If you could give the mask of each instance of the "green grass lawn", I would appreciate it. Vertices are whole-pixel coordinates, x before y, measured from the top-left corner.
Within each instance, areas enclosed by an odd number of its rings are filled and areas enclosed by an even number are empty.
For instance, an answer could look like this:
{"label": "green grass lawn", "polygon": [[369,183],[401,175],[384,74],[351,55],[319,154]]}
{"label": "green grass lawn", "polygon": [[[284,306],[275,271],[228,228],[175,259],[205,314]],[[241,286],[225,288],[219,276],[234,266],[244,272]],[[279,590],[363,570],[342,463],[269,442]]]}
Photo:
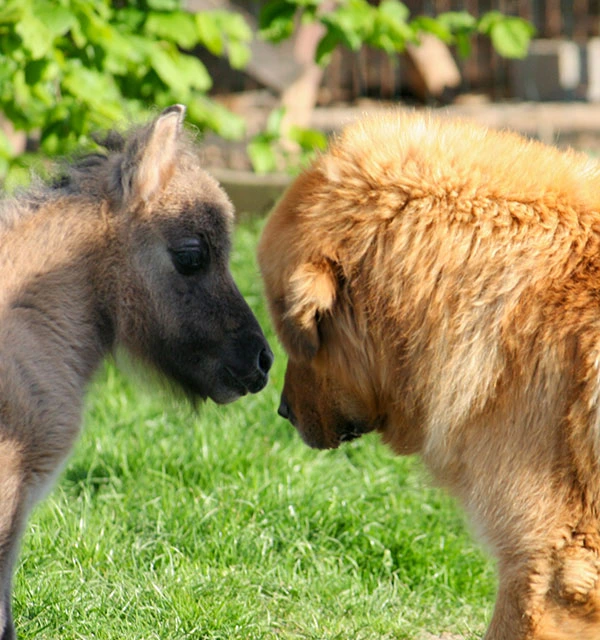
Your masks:
{"label": "green grass lawn", "polygon": [[260,223],[244,223],[237,229],[232,266],[236,279],[267,333],[277,357],[266,391],[223,408],[206,403],[198,412],[143,389],[108,364],[90,391],[83,434],[56,488],[35,511],[27,527],[15,581],[15,621],[20,638],[76,639],[285,639],[344,640],[421,638],[424,633],[452,632],[468,638],[480,637],[490,616],[495,587],[493,566],[472,540],[459,509],[445,493],[432,487],[418,459],[393,457],[373,434],[333,452],[316,452],[305,447],[291,426],[275,415],[286,362],[266,315],[254,254]]}

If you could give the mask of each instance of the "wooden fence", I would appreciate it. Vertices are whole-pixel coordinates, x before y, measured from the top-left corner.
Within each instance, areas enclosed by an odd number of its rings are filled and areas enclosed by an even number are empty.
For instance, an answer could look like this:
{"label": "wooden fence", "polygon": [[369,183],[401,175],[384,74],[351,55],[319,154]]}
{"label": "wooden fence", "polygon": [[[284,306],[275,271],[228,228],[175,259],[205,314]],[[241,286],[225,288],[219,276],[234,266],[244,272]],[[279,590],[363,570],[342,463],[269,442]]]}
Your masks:
{"label": "wooden fence", "polygon": [[[591,37],[600,36],[600,0],[403,0],[413,15],[435,15],[447,11],[467,10],[474,15],[480,15],[488,11],[497,10],[509,15],[518,15],[528,20],[537,28],[537,38],[563,38],[583,43]],[[393,99],[411,92],[406,61],[402,56],[392,60],[384,53],[366,48],[359,52],[337,51],[325,73],[321,101],[351,100],[363,96],[385,99]],[[462,80],[461,92],[486,93],[496,100],[509,97],[509,61],[499,56],[493,49],[488,39],[479,37],[474,39],[472,55],[466,60],[456,59],[461,72]],[[229,74],[221,63],[217,77],[217,89],[228,90],[250,89],[259,86],[253,78],[241,79],[240,74]],[[251,16],[257,17],[264,2],[253,0],[240,0],[234,3]]]}

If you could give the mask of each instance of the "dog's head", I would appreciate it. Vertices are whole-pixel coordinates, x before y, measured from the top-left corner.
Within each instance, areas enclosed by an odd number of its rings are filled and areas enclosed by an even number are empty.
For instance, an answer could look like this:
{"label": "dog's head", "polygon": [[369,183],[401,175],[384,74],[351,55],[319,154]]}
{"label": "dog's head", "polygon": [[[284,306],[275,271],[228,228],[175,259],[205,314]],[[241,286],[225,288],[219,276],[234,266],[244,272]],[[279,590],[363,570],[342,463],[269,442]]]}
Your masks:
{"label": "dog's head", "polygon": [[[332,448],[376,428],[380,420],[376,365],[372,361],[374,350],[369,343],[368,316],[360,273],[353,274],[355,259],[348,260],[348,239],[340,219],[340,226],[328,224],[327,216],[321,214],[336,200],[335,189],[322,165],[318,163],[295,181],[271,215],[262,236],[259,248],[259,260],[271,313],[277,333],[289,357],[279,412],[295,426],[309,445],[318,448]],[[360,232],[354,227],[353,236]]]}

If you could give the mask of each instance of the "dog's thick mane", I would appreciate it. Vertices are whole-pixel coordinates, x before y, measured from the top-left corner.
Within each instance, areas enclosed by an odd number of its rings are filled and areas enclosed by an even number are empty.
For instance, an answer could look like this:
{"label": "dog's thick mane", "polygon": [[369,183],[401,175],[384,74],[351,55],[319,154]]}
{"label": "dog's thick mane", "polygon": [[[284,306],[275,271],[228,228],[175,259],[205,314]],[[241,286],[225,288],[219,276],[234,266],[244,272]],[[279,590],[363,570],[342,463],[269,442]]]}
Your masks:
{"label": "dog's thick mane", "polygon": [[[448,120],[425,113],[391,113],[367,118],[349,126],[332,146],[331,154],[335,159],[335,167],[327,176],[335,183],[335,173],[343,172],[346,177],[361,175],[364,181],[375,177],[378,188],[410,189],[413,197],[418,194],[446,196],[454,192],[467,198],[480,197],[496,198],[525,205],[535,202],[552,209],[557,200],[578,208],[600,210],[600,164],[588,155],[570,150],[561,150],[507,131],[495,131],[465,120]],[[520,176],[518,183],[514,178],[515,174]]]}

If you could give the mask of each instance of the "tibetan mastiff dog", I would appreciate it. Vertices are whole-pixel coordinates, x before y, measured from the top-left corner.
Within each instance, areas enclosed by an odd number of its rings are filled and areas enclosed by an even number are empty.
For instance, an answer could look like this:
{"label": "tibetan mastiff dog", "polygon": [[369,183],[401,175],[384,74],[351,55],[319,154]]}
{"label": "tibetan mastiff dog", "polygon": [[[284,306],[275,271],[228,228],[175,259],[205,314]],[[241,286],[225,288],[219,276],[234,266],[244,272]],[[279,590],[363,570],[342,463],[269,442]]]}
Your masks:
{"label": "tibetan mastiff dog", "polygon": [[497,559],[500,588],[486,640],[596,640],[600,638],[600,164],[585,155],[564,151],[506,132],[491,131],[472,123],[396,111],[355,122],[331,142],[330,148],[295,180],[268,219],[259,246],[259,261],[273,322],[289,358],[279,412],[295,426],[309,446],[329,449],[373,431],[399,455],[419,453],[435,479],[459,498],[478,533]]}

